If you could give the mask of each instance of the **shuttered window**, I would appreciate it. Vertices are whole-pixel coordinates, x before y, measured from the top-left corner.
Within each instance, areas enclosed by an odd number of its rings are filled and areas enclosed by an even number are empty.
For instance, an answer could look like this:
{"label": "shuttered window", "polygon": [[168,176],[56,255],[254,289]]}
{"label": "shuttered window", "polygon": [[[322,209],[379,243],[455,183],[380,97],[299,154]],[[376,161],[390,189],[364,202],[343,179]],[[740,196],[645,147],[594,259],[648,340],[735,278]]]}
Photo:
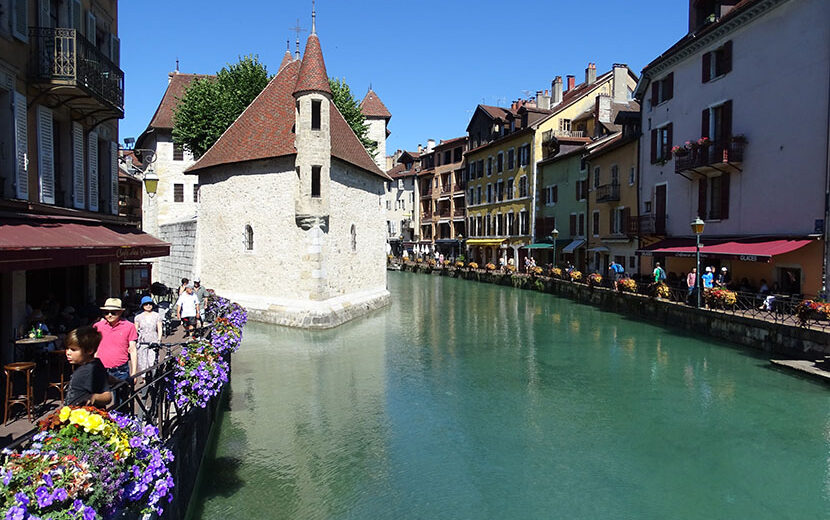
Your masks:
{"label": "shuttered window", "polygon": [[72,128],[73,171],[73,204],[76,209],[85,209],[85,188],[84,155],[84,141],[83,128],[81,124],[73,121]]}
{"label": "shuttered window", "polygon": [[88,208],[92,211],[98,211],[99,207],[99,181],[98,158],[98,133],[93,131],[88,133],[88,166],[87,170],[89,178],[89,193]]}
{"label": "shuttered window", "polygon": [[174,185],[174,202],[183,202],[184,200],[184,185],[182,184],[177,183],[175,184]]}
{"label": "shuttered window", "polygon": [[28,41],[28,4],[27,0],[12,0],[13,8],[11,23],[11,27],[13,36],[18,39],[25,42]]}
{"label": "shuttered window", "polygon": [[119,202],[118,175],[119,171],[118,166],[118,144],[115,142],[110,142],[110,163],[111,185],[111,213],[117,215],[119,211]]}
{"label": "shuttered window", "polygon": [[55,203],[54,147],[53,138],[53,120],[52,111],[48,108],[38,104],[37,111],[37,134],[38,156],[38,173],[40,192],[39,201],[50,205]]}
{"label": "shuttered window", "polygon": [[69,17],[71,27],[80,32],[82,29],[83,13],[80,0],[71,0],[69,7],[70,12]]}
{"label": "shuttered window", "polygon": [[86,17],[86,21],[85,34],[86,38],[93,46],[97,46],[96,33],[96,18],[92,12],[87,11]]}
{"label": "shuttered window", "polygon": [[28,143],[27,134],[27,103],[25,95],[15,91],[14,96],[15,141],[16,170],[15,181],[17,199],[28,200],[28,152],[27,147]]}
{"label": "shuttered window", "polygon": [[723,46],[713,51],[703,54],[702,59],[702,82],[707,83],[713,79],[726,74],[730,72],[732,67],[732,40],[726,42]]}
{"label": "shuttered window", "polygon": [[40,27],[51,27],[50,18],[50,6],[51,0],[37,0],[38,6],[38,23]]}
{"label": "shuttered window", "polygon": [[110,37],[109,46],[110,58],[116,66],[120,66],[120,41],[118,37],[110,33],[109,39]]}

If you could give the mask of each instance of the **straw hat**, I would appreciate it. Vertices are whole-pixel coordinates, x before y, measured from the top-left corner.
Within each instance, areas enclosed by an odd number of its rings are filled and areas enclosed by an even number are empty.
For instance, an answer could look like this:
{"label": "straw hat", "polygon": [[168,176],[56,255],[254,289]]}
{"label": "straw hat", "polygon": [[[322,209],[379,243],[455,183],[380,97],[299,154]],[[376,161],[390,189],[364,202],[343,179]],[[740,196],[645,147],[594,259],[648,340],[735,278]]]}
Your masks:
{"label": "straw hat", "polygon": [[105,304],[99,309],[104,310],[124,310],[121,299],[117,298],[108,298],[105,302]]}

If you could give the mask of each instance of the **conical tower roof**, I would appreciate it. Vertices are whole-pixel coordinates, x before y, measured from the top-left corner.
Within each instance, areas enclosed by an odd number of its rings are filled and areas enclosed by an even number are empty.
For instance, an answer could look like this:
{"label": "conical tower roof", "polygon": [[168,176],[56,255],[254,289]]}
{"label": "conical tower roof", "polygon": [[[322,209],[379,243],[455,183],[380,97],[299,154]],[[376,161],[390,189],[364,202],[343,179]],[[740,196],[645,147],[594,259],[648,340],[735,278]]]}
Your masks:
{"label": "conical tower roof", "polygon": [[290,44],[291,43],[287,42],[287,48],[282,60],[279,66],[278,71],[278,72],[284,68],[287,65],[293,61],[293,57],[290,51]]}
{"label": "conical tower roof", "polygon": [[360,107],[362,112],[365,117],[374,117],[383,118],[387,120],[391,119],[391,114],[387,108],[380,99],[378,95],[370,88],[366,95],[360,103]]}
{"label": "conical tower roof", "polygon": [[308,38],[304,54],[301,61],[301,66],[297,82],[293,94],[296,96],[301,93],[311,91],[323,92],[331,95],[326,69],[320,44],[319,39],[316,33],[312,33]]}

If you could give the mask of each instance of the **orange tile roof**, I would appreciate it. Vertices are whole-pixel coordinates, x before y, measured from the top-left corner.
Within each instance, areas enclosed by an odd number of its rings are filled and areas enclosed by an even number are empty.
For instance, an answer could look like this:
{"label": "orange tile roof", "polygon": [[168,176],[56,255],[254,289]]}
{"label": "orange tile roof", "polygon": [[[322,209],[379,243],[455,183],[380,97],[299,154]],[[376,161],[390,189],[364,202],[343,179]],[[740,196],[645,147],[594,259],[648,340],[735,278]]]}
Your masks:
{"label": "orange tile roof", "polygon": [[211,75],[185,74],[177,72],[170,73],[170,81],[159,105],[149,125],[149,128],[168,129],[173,129],[173,118],[174,110],[179,100],[184,94],[186,90],[195,79],[214,78],[215,76]]}
{"label": "orange tile roof", "polygon": [[308,38],[301,63],[302,63],[296,85],[293,93],[297,94],[302,92],[311,91],[325,92],[331,95],[326,69],[318,36],[313,32]]}
{"label": "orange tile roof", "polygon": [[370,89],[360,103],[361,110],[364,116],[369,117],[381,117],[387,119],[387,120],[391,118],[391,114],[383,103],[374,91]]}

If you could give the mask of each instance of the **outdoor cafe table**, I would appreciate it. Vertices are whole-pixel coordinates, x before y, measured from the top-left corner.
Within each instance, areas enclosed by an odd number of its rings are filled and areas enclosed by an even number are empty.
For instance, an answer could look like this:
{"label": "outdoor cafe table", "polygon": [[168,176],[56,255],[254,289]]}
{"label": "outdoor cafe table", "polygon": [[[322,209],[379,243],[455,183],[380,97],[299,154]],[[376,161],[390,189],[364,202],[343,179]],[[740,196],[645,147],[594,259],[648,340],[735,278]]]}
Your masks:
{"label": "outdoor cafe table", "polygon": [[42,346],[48,345],[50,343],[57,341],[58,337],[55,335],[45,335],[40,338],[30,338],[28,337],[15,340],[15,359],[25,356],[27,352],[30,352]]}

